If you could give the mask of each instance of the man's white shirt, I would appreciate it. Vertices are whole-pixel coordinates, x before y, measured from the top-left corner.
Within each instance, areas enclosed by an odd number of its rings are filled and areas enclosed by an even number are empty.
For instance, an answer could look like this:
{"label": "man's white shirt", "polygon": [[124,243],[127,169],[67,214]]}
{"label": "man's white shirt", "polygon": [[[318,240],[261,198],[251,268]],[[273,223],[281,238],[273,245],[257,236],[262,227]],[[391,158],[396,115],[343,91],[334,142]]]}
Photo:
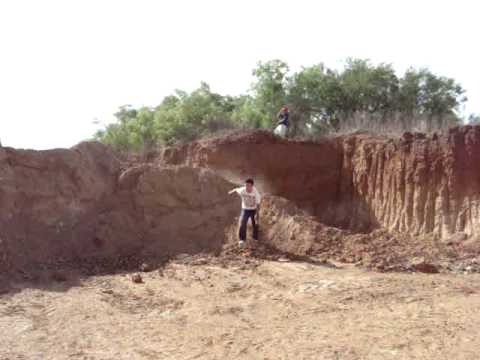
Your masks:
{"label": "man's white shirt", "polygon": [[260,194],[255,187],[253,187],[251,193],[247,192],[246,188],[245,186],[237,188],[233,190],[238,193],[242,200],[242,209],[249,210],[255,210],[260,203],[261,201],[261,196]]}

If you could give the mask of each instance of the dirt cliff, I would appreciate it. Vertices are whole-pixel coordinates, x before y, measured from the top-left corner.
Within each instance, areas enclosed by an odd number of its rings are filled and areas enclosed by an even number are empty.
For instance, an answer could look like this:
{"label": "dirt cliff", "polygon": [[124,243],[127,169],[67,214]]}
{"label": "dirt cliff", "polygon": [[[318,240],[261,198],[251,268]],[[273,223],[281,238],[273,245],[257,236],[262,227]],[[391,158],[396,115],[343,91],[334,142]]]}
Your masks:
{"label": "dirt cliff", "polygon": [[189,166],[210,168],[227,179],[241,185],[247,177],[254,177],[256,185],[261,191],[286,198],[302,208],[319,217],[321,221],[331,224],[334,219],[331,209],[335,207],[339,197],[340,185],[339,181],[342,169],[342,153],[339,149],[337,142],[330,139],[321,139],[317,141],[290,141],[274,136],[270,131],[250,130],[210,138],[184,145],[164,149],[157,160],[161,164],[181,164]]}
{"label": "dirt cliff", "polygon": [[254,177],[260,190],[266,195],[261,214],[261,246],[293,255],[316,255],[369,265],[382,269],[403,259],[419,256],[430,258],[459,258],[463,250],[479,255],[480,216],[480,126],[455,128],[439,135],[406,134],[400,139],[360,133],[311,141],[285,140],[274,136],[268,131],[242,131],[165,149],[152,162],[122,164],[109,147],[88,141],[68,150],[31,151],[0,148],[0,267],[3,271],[51,261],[111,258],[118,256],[166,256],[180,253],[221,252],[225,243],[235,241],[239,200],[227,197],[227,191],[248,176]]}
{"label": "dirt cliff", "polygon": [[343,200],[359,198],[363,202],[376,223],[388,229],[418,235],[433,234],[443,239],[448,239],[455,233],[462,232],[469,236],[480,236],[480,126],[454,128],[443,134],[427,137],[422,134],[405,134],[401,140],[378,139],[363,135],[342,138],[343,159],[341,183]]}
{"label": "dirt cliff", "polygon": [[391,138],[364,133],[360,133],[315,141],[289,141],[278,138],[266,131],[253,131],[212,138],[181,146],[165,149],[159,157],[160,164],[183,164],[191,166],[211,168],[230,180],[240,182],[247,176],[254,176],[263,191],[287,198],[322,222],[330,225],[367,233],[376,227],[416,235],[432,234],[446,241],[459,232],[469,237],[480,235],[480,166],[480,126],[455,127],[444,134],[434,134],[428,137],[423,134],[404,134],[402,138]]}

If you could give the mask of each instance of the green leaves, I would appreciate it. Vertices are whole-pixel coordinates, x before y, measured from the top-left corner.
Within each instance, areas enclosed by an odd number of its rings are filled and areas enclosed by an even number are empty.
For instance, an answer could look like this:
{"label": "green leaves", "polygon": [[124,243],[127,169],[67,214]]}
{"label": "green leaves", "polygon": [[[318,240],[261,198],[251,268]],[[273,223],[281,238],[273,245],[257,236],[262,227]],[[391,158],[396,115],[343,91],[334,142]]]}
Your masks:
{"label": "green leaves", "polygon": [[[145,151],[159,145],[188,141],[224,129],[249,127],[258,128],[272,128],[276,121],[276,114],[284,103],[290,107],[291,135],[310,135],[347,130],[367,129],[372,130],[431,130],[451,125],[459,120],[456,111],[466,100],[463,88],[452,79],[435,75],[426,69],[409,69],[399,78],[390,64],[373,65],[367,59],[347,59],[342,70],[329,69],[322,62],[291,73],[287,64],[281,60],[261,61],[253,71],[254,81],[248,94],[235,97],[213,93],[208,84],[202,83],[199,88],[190,93],[179,90],[168,96],[155,108],[122,106],[116,114],[117,122],[96,133],[94,137],[121,150]],[[478,122],[478,116],[469,121]]]}
{"label": "green leaves", "polygon": [[233,128],[232,113],[236,106],[234,98],[213,93],[207,83],[202,83],[200,87],[191,93],[177,90],[174,95],[166,96],[161,104],[153,109],[144,107],[137,110],[125,105],[115,114],[118,121],[114,124],[107,126],[105,130],[99,132],[94,136],[99,140],[113,145],[121,150],[145,151],[162,144],[170,144],[182,141],[190,141],[206,134],[227,128]]}
{"label": "green leaves", "polygon": [[257,68],[252,71],[257,81],[252,84],[253,97],[255,100],[252,105],[256,107],[256,111],[260,114],[260,123],[262,127],[270,127],[275,118],[276,113],[286,100],[286,92],[287,80],[286,76],[289,70],[288,64],[280,60],[272,60],[264,63],[259,62]]}

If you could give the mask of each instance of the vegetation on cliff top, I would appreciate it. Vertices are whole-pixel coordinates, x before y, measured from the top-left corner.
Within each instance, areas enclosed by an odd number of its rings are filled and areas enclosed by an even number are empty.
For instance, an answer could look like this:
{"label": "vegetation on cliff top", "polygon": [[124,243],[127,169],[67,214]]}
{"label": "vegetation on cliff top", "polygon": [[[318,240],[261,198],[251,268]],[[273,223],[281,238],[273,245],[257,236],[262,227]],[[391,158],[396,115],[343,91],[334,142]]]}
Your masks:
{"label": "vegetation on cliff top", "polygon": [[[331,69],[320,63],[292,73],[287,64],[279,59],[261,63],[253,70],[254,82],[246,94],[238,96],[225,96],[213,92],[207,83],[202,83],[199,88],[189,93],[179,90],[164,98],[158,106],[137,108],[122,106],[116,114],[116,121],[95,134],[95,138],[123,150],[145,150],[160,145],[193,140],[197,138],[223,129],[246,128],[272,128],[275,122],[275,115],[282,104],[289,104],[292,123],[290,136],[313,136],[327,133],[365,129],[377,131],[430,131],[454,125],[460,121],[456,111],[466,100],[464,89],[453,79],[437,75],[426,69],[408,69],[400,78],[389,64],[373,64],[366,60],[348,58],[342,70]],[[476,117],[472,117],[471,122],[479,121]]]}

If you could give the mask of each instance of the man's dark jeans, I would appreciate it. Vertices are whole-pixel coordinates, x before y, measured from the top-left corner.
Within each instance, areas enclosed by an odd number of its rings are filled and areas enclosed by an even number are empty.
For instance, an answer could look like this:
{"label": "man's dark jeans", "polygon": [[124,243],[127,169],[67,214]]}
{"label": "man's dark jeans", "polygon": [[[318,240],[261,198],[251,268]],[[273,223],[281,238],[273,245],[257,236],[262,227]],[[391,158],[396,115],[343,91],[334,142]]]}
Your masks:
{"label": "man's dark jeans", "polygon": [[255,221],[256,210],[252,210],[242,209],[240,217],[239,226],[239,236],[240,240],[245,241],[246,239],[246,233],[248,220],[251,219],[252,225],[252,235],[253,239],[257,240],[258,237],[256,224]]}

